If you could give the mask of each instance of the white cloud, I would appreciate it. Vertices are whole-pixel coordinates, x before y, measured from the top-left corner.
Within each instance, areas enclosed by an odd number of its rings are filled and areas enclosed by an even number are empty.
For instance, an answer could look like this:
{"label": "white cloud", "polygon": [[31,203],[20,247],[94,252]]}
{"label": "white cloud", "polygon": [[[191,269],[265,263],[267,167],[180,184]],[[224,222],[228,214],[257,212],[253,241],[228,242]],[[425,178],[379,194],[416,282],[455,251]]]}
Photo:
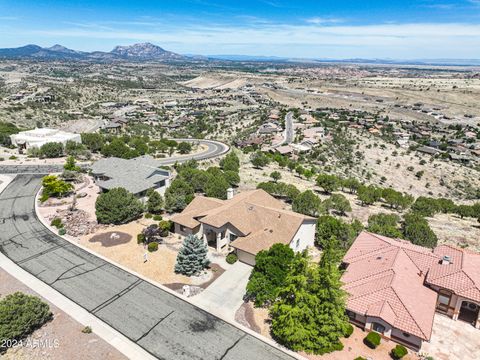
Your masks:
{"label": "white cloud", "polygon": [[305,22],[312,24],[320,25],[321,24],[327,24],[340,23],[345,21],[343,19],[333,18],[314,17],[313,17],[305,20],[307,21]]}
{"label": "white cloud", "polygon": [[[171,45],[169,50],[187,53],[210,54],[231,53],[255,55],[272,55],[294,57],[338,58],[359,57],[385,57],[401,59],[426,58],[478,58],[480,45],[480,24],[446,23],[442,24],[432,23],[355,25],[331,24],[325,25],[320,22],[301,25],[260,23],[254,26],[197,25],[193,24],[188,26],[167,24],[159,28],[150,28],[136,31],[123,26],[113,24],[109,26],[91,24],[82,26],[73,25],[67,28],[44,30],[16,30],[15,34],[57,42],[63,39],[84,45],[82,50],[99,50],[84,48],[93,42],[84,40],[96,39],[106,47],[118,43],[131,43],[139,41],[148,41],[163,45]],[[0,36],[7,31],[0,31]]]}

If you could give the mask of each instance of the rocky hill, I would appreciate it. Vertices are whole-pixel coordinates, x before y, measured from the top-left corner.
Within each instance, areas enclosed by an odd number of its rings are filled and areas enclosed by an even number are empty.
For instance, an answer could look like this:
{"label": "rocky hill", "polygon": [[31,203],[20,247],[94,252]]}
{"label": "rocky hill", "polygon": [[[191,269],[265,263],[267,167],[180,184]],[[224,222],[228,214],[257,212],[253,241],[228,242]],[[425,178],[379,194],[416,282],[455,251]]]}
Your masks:
{"label": "rocky hill", "polygon": [[159,61],[172,60],[179,60],[186,59],[186,57],[166,50],[156,45],[149,43],[141,43],[127,46],[116,46],[112,51],[108,52],[97,51],[91,52],[83,52],[70,49],[58,44],[48,48],[41,47],[37,45],[28,45],[16,48],[8,48],[0,49],[0,58],[8,59],[29,58],[39,59],[78,60],[101,60],[105,61],[118,59],[141,60]]}

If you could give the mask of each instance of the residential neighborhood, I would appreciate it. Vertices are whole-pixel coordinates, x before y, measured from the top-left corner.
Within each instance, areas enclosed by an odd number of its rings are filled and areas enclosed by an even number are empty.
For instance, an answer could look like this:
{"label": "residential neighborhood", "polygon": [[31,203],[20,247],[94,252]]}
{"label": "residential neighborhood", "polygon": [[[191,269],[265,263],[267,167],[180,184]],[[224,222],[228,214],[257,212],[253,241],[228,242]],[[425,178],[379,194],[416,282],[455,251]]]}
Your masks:
{"label": "residential neighborhood", "polygon": [[480,360],[480,51],[480,0],[341,2],[267,0],[242,2],[202,0],[112,2],[108,1],[48,2],[26,0],[0,3],[0,360]]}

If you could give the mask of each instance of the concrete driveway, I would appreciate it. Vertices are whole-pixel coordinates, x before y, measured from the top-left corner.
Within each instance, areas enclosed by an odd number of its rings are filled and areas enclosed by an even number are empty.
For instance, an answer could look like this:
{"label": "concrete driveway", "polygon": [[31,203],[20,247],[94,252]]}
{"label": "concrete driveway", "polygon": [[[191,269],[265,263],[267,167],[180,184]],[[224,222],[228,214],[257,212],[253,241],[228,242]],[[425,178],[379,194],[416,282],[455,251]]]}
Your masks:
{"label": "concrete driveway", "polygon": [[208,311],[215,311],[227,319],[234,321],[235,313],[243,302],[243,298],[250,274],[252,270],[252,267],[238,261],[232,265],[206,289],[198,295],[191,298],[194,303],[202,307]]}
{"label": "concrete driveway", "polygon": [[425,353],[437,360],[475,360],[480,358],[480,330],[465,322],[459,320],[455,321],[446,316],[439,314],[435,314],[432,336],[429,343],[425,342],[422,347],[421,353]]}

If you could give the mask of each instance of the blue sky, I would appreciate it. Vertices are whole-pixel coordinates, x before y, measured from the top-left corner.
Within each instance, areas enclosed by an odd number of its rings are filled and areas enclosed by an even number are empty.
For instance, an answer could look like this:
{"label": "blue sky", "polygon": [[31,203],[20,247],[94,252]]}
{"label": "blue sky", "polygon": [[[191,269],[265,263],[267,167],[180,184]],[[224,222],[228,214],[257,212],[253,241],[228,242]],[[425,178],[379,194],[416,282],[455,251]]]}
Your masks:
{"label": "blue sky", "polygon": [[319,58],[378,58],[411,59],[446,58],[465,59],[480,58],[480,0],[351,1],[337,0],[323,1],[247,0],[241,1],[193,0],[148,1],[102,0],[53,1],[37,0],[0,0],[0,47],[15,47],[32,43],[44,46],[50,46],[57,43],[83,51],[100,50],[109,51],[115,46],[149,41],[174,52],[196,54],[232,54]]}

